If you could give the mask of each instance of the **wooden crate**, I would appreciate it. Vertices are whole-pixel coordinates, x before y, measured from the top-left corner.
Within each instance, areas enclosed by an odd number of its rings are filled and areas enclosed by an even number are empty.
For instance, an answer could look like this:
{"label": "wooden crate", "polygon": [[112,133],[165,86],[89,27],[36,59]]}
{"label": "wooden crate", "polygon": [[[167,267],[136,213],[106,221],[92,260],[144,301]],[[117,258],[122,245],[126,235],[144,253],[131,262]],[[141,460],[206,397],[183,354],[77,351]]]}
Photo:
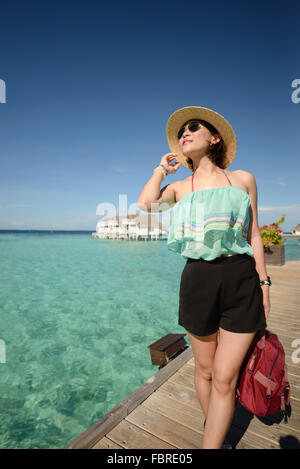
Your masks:
{"label": "wooden crate", "polygon": [[185,348],[187,344],[184,338],[185,334],[175,334],[169,333],[164,336],[155,342],[149,345],[152,363],[154,365],[159,365],[159,369],[160,368],[166,365],[170,359],[172,357],[176,354],[181,351]]}

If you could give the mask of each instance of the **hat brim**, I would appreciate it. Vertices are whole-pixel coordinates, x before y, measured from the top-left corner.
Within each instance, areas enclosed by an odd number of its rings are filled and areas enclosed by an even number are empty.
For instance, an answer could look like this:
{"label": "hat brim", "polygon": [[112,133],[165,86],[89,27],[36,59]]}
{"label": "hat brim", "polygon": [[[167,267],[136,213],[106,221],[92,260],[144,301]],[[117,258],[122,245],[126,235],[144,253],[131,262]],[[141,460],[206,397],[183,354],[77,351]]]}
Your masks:
{"label": "hat brim", "polygon": [[237,149],[237,139],[234,131],[231,125],[223,116],[212,110],[206,108],[195,106],[181,108],[176,111],[169,117],[166,128],[167,140],[172,153],[176,153],[178,162],[189,168],[186,156],[182,153],[182,149],[177,136],[179,131],[185,122],[192,119],[198,119],[207,121],[215,127],[221,136],[224,142],[226,148],[226,152],[224,160],[224,168],[228,167],[232,162],[235,157]]}

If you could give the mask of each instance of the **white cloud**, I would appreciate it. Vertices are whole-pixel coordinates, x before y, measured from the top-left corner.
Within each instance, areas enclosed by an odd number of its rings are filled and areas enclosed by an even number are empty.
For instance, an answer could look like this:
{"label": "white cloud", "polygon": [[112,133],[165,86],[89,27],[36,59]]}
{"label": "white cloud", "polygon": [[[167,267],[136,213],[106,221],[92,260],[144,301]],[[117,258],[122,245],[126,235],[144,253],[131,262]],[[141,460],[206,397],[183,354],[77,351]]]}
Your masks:
{"label": "white cloud", "polygon": [[24,226],[25,224],[25,222],[23,221],[13,221],[12,220],[11,225],[16,226]]}
{"label": "white cloud", "polygon": [[112,170],[118,173],[125,173],[130,172],[130,167],[124,166],[114,166],[113,165]]}
{"label": "white cloud", "polygon": [[258,211],[263,212],[281,212],[285,213],[287,212],[291,212],[294,214],[300,214],[300,204],[295,204],[293,205],[274,206],[272,207],[264,206],[260,206],[258,207]]}
{"label": "white cloud", "polygon": [[18,204],[20,205],[16,204],[17,205],[10,204],[6,204],[8,205],[0,205],[0,209],[3,208],[7,208],[9,209],[14,208],[18,208],[31,207],[31,205],[22,205]]}
{"label": "white cloud", "polygon": [[275,182],[278,185],[282,186],[286,186],[288,185],[283,177],[280,177],[276,179]]}
{"label": "white cloud", "polygon": [[281,176],[274,179],[266,180],[263,181],[264,184],[270,184],[284,186],[288,186],[288,183],[287,183],[285,178]]}

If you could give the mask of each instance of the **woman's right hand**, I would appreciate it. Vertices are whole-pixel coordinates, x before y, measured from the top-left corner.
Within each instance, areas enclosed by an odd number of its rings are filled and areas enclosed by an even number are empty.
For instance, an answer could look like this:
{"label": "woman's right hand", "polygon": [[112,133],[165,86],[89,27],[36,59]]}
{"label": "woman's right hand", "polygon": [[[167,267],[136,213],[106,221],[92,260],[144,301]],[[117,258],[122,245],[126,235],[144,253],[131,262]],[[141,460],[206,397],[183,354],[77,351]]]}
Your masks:
{"label": "woman's right hand", "polygon": [[176,173],[177,170],[181,164],[182,163],[176,162],[169,163],[176,158],[177,154],[175,153],[168,153],[162,157],[161,160],[160,164],[162,164],[166,170],[168,174],[172,174]]}

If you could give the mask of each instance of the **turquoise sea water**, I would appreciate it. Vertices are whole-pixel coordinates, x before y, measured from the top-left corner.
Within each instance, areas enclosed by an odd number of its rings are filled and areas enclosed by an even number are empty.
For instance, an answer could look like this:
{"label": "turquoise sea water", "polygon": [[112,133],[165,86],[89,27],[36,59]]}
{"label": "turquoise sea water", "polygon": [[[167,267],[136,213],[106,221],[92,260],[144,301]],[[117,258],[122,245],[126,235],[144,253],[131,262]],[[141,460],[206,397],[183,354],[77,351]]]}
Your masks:
{"label": "turquoise sea water", "polygon": [[[100,240],[94,239],[88,234],[19,234],[0,234],[1,275],[0,290],[0,339],[5,346],[5,363],[0,363],[0,448],[62,448],[158,371],[158,367],[152,365],[148,345],[168,333],[186,333],[177,323],[178,295],[181,273],[186,261],[177,254],[168,251],[166,241],[147,242]],[[297,240],[288,240],[285,249],[286,259],[300,259],[300,247]]]}

